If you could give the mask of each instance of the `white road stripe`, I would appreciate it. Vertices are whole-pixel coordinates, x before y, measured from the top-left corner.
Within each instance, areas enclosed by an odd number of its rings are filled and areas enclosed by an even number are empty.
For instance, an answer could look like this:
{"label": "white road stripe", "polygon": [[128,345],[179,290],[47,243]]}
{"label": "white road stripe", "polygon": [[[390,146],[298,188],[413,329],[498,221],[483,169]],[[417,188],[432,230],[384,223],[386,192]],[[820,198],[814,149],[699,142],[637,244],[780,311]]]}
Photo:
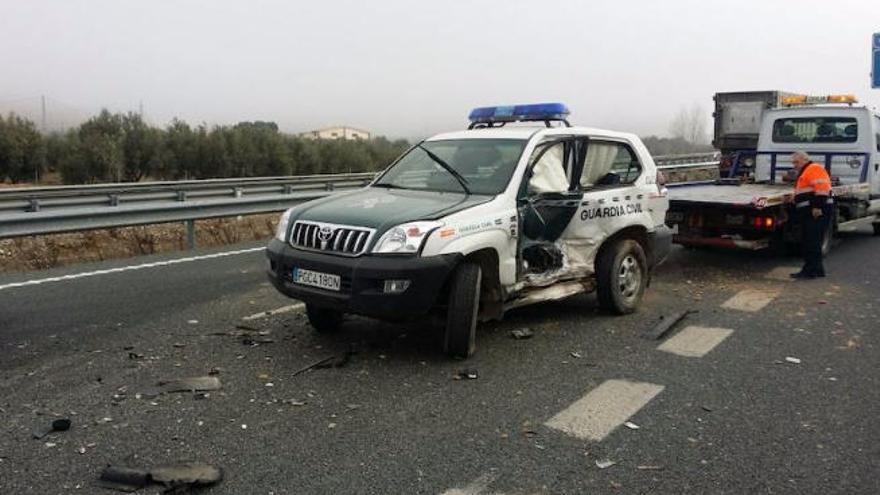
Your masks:
{"label": "white road stripe", "polygon": [[693,326],[688,326],[674,336],[657,347],[658,350],[686,357],[702,357],[712,350],[732,334],[734,330],[723,328]]}
{"label": "white road stripe", "polygon": [[751,312],[755,312],[759,311],[769,304],[781,292],[777,289],[746,289],[739,292],[722,304],[722,308]]}
{"label": "white road stripe", "polygon": [[245,321],[250,321],[270,316],[301,310],[305,308],[305,305],[302,303],[297,303],[291,305],[285,306],[272,310],[266,311],[243,317],[242,320]]}
{"label": "white road stripe", "polygon": [[[445,491],[440,495],[479,495],[483,493],[493,481],[497,478],[497,474],[493,473],[485,473],[473,481],[463,488],[453,488]],[[494,494],[497,495],[504,495],[502,494]]]}
{"label": "white road stripe", "polygon": [[640,410],[665,388],[665,386],[642,382],[633,382],[625,380],[608,380],[546,422],[545,426],[559,430],[583,440],[600,441]]}
{"label": "white road stripe", "polygon": [[191,257],[181,258],[171,260],[133,265],[109,269],[78,273],[56,277],[29,280],[27,281],[0,285],[0,290],[39,285],[49,283],[65,281],[102,275],[167,266],[196,261],[220,258],[230,256],[261,251],[266,249],[263,247],[259,247],[211,254]]}

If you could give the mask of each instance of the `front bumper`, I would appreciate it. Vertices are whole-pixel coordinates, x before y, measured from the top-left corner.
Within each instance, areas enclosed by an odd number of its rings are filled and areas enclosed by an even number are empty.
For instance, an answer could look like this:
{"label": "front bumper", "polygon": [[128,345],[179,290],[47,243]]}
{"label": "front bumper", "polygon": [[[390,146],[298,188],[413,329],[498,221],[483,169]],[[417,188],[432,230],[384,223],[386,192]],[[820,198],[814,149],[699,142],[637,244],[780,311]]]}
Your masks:
{"label": "front bumper", "polygon": [[649,262],[651,268],[655,267],[663,262],[667,258],[671,251],[673,235],[672,230],[665,225],[655,226],[655,231],[649,235],[649,240],[651,244],[651,254]]}
{"label": "front bumper", "polygon": [[[273,239],[266,250],[269,262],[268,276],[273,285],[282,293],[310,304],[343,312],[387,319],[405,319],[425,315],[436,305],[449,275],[461,259],[461,255],[455,254],[428,257],[410,256],[387,256],[365,255],[358,257],[346,257],[299,250],[277,239]],[[293,267],[341,276],[341,291],[332,291],[292,283]],[[384,280],[403,279],[411,281],[409,288],[400,294],[384,294]]]}

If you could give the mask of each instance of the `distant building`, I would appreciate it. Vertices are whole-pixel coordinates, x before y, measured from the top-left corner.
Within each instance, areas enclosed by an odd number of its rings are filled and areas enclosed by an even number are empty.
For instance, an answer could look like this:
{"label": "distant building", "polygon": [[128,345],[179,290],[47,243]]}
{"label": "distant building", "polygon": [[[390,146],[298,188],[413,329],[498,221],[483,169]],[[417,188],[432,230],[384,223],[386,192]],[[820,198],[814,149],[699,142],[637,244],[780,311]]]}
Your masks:
{"label": "distant building", "polygon": [[344,126],[335,126],[311,131],[299,134],[302,137],[312,139],[335,139],[358,140],[369,140],[372,134],[368,131],[356,128]]}

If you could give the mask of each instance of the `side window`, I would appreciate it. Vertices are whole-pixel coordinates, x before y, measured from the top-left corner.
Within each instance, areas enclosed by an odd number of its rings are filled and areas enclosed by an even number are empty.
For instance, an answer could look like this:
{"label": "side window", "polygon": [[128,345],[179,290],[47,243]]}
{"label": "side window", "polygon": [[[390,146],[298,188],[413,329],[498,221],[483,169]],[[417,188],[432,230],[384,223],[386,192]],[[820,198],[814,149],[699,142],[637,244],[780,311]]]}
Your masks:
{"label": "side window", "polygon": [[585,189],[626,184],[630,184],[636,181],[641,174],[642,168],[635,154],[627,144],[613,142],[591,141],[588,147],[583,170],[580,180],[581,187]]}

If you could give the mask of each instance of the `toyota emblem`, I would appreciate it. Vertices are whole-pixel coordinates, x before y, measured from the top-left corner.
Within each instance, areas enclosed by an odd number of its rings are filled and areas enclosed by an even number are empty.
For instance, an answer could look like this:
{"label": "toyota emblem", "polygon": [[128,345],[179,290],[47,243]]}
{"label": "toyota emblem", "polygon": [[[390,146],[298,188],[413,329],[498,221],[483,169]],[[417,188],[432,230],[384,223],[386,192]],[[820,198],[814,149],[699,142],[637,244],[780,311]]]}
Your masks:
{"label": "toyota emblem", "polygon": [[330,241],[333,235],[333,229],[328,226],[324,226],[319,230],[318,235],[318,240],[325,244]]}

